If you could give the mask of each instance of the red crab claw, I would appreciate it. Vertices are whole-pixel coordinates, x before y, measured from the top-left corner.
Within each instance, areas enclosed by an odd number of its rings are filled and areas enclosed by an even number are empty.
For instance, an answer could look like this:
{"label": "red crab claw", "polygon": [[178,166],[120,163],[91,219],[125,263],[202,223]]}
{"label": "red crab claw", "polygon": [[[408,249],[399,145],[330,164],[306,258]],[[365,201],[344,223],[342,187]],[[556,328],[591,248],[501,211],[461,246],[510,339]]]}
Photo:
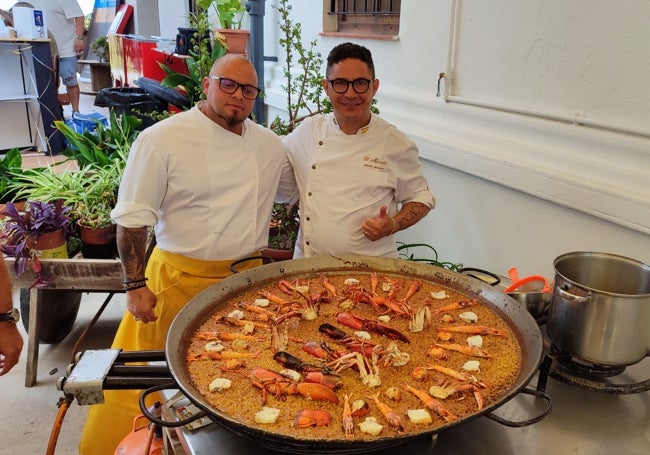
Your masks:
{"label": "red crab claw", "polygon": [[325,359],[329,357],[332,351],[325,343],[319,343],[315,341],[308,341],[303,344],[303,350],[309,354],[319,359]]}
{"label": "red crab claw", "polygon": [[333,390],[343,385],[343,381],[338,375],[319,372],[308,372],[304,377],[305,382],[321,384]]}
{"label": "red crab claw", "polygon": [[338,404],[339,400],[333,390],[328,387],[321,384],[315,383],[308,383],[304,382],[297,385],[297,390],[302,396],[315,401],[323,400],[324,401],[329,401]]}
{"label": "red crab claw", "polygon": [[407,337],[397,330],[383,324],[367,319],[359,317],[351,313],[340,313],[337,317],[337,322],[357,330],[363,329],[386,337],[392,339],[402,341],[406,343],[410,343],[410,341]]}
{"label": "red crab claw", "polygon": [[293,426],[297,428],[306,428],[314,426],[319,427],[328,425],[331,421],[331,416],[328,411],[322,410],[303,409],[298,411],[294,420]]}

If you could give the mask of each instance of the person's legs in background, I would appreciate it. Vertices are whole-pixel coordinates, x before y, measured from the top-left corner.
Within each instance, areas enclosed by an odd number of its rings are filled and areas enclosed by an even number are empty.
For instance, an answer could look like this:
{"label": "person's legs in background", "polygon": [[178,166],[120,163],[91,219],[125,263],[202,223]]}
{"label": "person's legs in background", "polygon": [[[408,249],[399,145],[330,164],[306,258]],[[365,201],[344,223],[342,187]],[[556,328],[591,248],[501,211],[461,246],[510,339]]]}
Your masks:
{"label": "person's legs in background", "polygon": [[59,74],[63,83],[66,87],[73,113],[78,112],[79,110],[80,90],[77,77],[77,58],[74,57],[59,58]]}

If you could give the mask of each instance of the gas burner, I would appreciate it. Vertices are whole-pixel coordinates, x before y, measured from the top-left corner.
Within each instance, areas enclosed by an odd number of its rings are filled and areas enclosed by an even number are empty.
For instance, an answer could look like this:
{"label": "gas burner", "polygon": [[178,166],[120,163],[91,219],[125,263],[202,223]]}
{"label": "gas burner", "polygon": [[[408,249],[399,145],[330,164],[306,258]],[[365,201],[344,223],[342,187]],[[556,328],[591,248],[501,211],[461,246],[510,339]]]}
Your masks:
{"label": "gas burner", "polygon": [[650,390],[650,379],[639,383],[615,383],[608,380],[621,374],[625,371],[625,366],[605,366],[592,364],[579,360],[564,352],[555,346],[551,345],[550,353],[546,354],[540,366],[540,370],[537,389],[541,391],[545,391],[547,380],[549,376],[561,382],[580,387],[584,389],[609,394],[625,395],[645,392]]}
{"label": "gas burner", "polygon": [[606,366],[589,363],[576,358],[562,351],[553,344],[551,347],[551,354],[560,365],[568,372],[573,373],[577,376],[587,378],[595,379],[611,377],[621,374],[625,371],[625,366]]}

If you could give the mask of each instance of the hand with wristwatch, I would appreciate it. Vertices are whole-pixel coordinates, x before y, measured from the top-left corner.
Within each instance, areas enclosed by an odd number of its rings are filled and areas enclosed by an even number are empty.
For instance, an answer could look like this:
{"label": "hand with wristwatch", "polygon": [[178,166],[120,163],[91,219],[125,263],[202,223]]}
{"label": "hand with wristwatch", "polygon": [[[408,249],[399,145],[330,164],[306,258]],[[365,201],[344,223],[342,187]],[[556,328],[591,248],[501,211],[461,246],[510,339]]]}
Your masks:
{"label": "hand with wristwatch", "polygon": [[23,345],[23,340],[17,326],[20,318],[20,314],[16,308],[13,308],[12,297],[12,288],[7,269],[3,259],[0,263],[0,376],[9,372],[18,362]]}

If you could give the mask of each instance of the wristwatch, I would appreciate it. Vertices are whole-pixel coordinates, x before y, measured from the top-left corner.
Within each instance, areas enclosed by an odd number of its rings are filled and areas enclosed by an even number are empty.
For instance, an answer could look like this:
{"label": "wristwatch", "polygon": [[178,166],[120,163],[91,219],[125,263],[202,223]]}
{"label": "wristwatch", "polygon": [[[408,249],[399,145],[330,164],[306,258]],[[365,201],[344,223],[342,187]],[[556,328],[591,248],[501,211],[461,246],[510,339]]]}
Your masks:
{"label": "wristwatch", "polygon": [[20,314],[17,308],[12,308],[9,312],[0,314],[0,322],[10,322],[15,323],[19,322],[20,318]]}

